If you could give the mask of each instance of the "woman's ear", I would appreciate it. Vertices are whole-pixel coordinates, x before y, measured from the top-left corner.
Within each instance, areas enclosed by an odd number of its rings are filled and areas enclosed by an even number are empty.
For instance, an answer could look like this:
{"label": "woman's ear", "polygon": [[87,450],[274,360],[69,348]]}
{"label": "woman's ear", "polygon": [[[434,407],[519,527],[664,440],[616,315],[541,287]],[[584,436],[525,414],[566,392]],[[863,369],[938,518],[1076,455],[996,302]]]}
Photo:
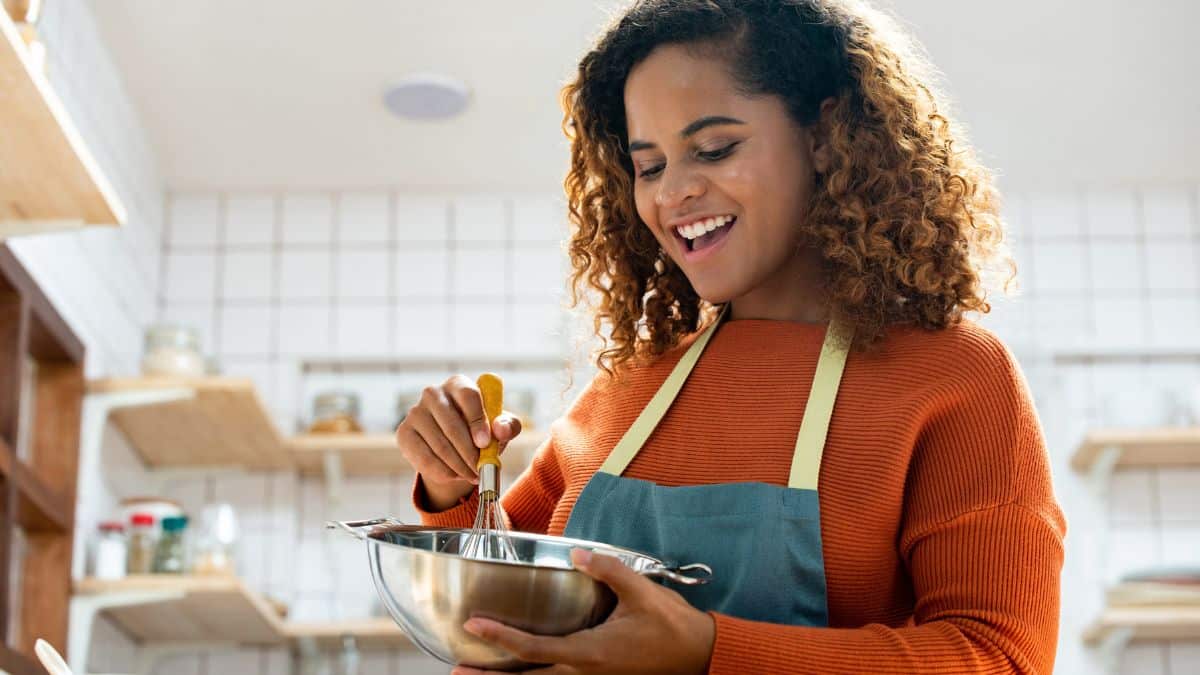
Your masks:
{"label": "woman's ear", "polygon": [[811,154],[815,171],[819,174],[826,174],[832,165],[832,150],[829,144],[831,111],[836,104],[836,98],[830,97],[821,102],[819,110],[819,120],[811,126],[810,138],[812,143]]}

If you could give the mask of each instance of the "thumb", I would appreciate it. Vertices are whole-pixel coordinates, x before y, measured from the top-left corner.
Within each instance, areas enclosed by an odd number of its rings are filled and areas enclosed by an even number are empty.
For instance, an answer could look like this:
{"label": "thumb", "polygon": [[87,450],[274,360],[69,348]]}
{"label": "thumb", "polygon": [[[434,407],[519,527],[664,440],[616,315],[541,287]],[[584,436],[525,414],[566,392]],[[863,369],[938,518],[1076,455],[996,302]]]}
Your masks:
{"label": "thumb", "polygon": [[521,422],[516,416],[508,412],[504,412],[493,420],[492,427],[492,432],[498,441],[502,444],[509,442],[521,432]]}
{"label": "thumb", "polygon": [[601,553],[595,553],[587,549],[577,548],[572,550],[572,563],[581,571],[611,587],[621,601],[628,601],[642,597],[646,584],[655,585],[651,581],[631,569],[614,556]]}

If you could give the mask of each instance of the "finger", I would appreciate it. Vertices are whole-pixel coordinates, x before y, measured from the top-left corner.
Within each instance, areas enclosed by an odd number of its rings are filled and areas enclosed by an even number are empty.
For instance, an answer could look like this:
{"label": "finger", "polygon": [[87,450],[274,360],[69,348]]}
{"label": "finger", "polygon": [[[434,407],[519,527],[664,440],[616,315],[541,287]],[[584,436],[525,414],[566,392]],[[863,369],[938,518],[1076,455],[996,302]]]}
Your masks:
{"label": "finger", "polygon": [[449,444],[474,475],[479,452],[472,441],[468,427],[456,405],[442,388],[431,387],[422,395],[422,406],[427,408]]}
{"label": "finger", "polygon": [[498,441],[504,445],[520,434],[522,427],[520,420],[512,413],[505,411],[493,421],[492,430]]}
{"label": "finger", "polygon": [[457,407],[462,419],[466,421],[470,437],[476,449],[487,447],[491,440],[491,436],[483,406],[482,395],[474,382],[464,375],[456,375],[446,382],[446,389],[450,399]]}
{"label": "finger", "polygon": [[[516,671],[527,675],[571,675],[579,672],[575,669],[560,665],[552,665],[554,666],[541,667],[530,670]],[[451,671],[450,675],[512,675],[512,672],[506,671],[483,670],[464,666],[457,666]]]}
{"label": "finger", "polygon": [[397,445],[402,448],[402,452],[416,471],[429,479],[441,482],[447,482],[460,479],[460,477],[439,459],[420,434],[409,422],[412,417],[411,413],[409,419],[398,428],[396,435]]}
{"label": "finger", "polygon": [[639,574],[623,563],[615,556],[596,553],[584,548],[574,548],[572,552],[572,561],[576,568],[594,578],[607,584],[617,595],[619,600],[627,602],[643,598],[648,588],[656,586],[653,582]]}
{"label": "finger", "polygon": [[[517,673],[524,673],[524,675],[571,675],[579,672],[573,668],[569,668],[564,665],[549,665],[545,668],[535,668],[532,670],[518,670]],[[478,668],[471,668],[466,665],[459,665],[455,669],[450,671],[450,675],[512,675],[511,671],[499,670],[481,670]]]}
{"label": "finger", "polygon": [[501,647],[520,659],[532,663],[542,663],[563,665],[588,662],[590,655],[596,652],[593,636],[595,632],[588,630],[580,631],[560,637],[534,635],[492,620],[473,617],[464,624],[464,629],[482,639]]}
{"label": "finger", "polygon": [[445,466],[447,470],[454,477],[472,481],[476,480],[476,473],[471,465],[464,460],[455,447],[451,445],[445,436],[444,431],[427,408],[422,405],[411,417],[413,427],[433,453]]}

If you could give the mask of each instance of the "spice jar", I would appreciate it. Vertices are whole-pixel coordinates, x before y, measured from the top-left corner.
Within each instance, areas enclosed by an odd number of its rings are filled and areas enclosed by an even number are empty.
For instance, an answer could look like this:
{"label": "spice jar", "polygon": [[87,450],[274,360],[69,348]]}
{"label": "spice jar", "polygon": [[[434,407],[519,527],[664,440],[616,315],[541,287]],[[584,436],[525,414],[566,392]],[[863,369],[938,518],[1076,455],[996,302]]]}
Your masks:
{"label": "spice jar", "polygon": [[206,370],[206,362],[200,351],[199,338],[196,331],[188,327],[172,324],[153,324],[146,329],[144,354],[141,365],[143,374],[157,376],[203,376]]}
{"label": "spice jar", "polygon": [[130,520],[131,524],[127,550],[126,568],[127,574],[147,574],[152,573],[155,551],[158,539],[154,516],[148,513],[141,512],[132,514]]}
{"label": "spice jar", "polygon": [[235,573],[235,547],[238,537],[238,525],[235,512],[232,506],[226,503],[206,505],[201,515],[201,525],[197,545],[197,550],[192,572],[196,574],[224,574],[231,575]]}
{"label": "spice jar", "polygon": [[99,524],[99,532],[95,542],[94,553],[93,573],[96,578],[109,580],[123,578],[126,574],[127,545],[124,527],[122,523],[114,521],[106,521]]}
{"label": "spice jar", "polygon": [[314,400],[314,408],[313,421],[308,431],[312,433],[347,433],[362,432],[363,430],[358,420],[360,408],[358,395],[352,392],[342,391],[329,391],[317,395]]}
{"label": "spice jar", "polygon": [[155,549],[153,568],[153,573],[181,574],[186,570],[186,552],[184,536],[187,523],[187,516],[172,516],[162,520],[162,532]]}

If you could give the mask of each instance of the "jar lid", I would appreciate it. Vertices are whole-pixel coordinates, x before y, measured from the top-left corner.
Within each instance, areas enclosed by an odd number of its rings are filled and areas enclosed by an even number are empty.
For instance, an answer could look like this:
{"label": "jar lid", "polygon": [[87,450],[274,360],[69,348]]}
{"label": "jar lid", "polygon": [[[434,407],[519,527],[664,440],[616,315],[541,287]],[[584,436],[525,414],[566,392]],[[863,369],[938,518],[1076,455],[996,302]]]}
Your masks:
{"label": "jar lid", "polygon": [[134,525],[154,525],[155,521],[154,516],[151,514],[138,512],[131,515],[131,523]]}
{"label": "jar lid", "polygon": [[158,323],[147,326],[145,333],[145,342],[147,351],[162,347],[175,347],[193,350],[199,350],[199,338],[198,331],[191,327],[172,323]]}
{"label": "jar lid", "polygon": [[104,521],[98,524],[101,532],[124,532],[124,526],[122,523],[115,521]]}
{"label": "jar lid", "polygon": [[321,392],[314,397],[314,413],[317,418],[322,419],[338,415],[347,415],[357,418],[359,411],[359,396],[355,392],[340,390]]}
{"label": "jar lid", "polygon": [[188,520],[186,516],[168,516],[162,520],[162,526],[164,531],[169,532],[178,532],[184,530],[187,524]]}

